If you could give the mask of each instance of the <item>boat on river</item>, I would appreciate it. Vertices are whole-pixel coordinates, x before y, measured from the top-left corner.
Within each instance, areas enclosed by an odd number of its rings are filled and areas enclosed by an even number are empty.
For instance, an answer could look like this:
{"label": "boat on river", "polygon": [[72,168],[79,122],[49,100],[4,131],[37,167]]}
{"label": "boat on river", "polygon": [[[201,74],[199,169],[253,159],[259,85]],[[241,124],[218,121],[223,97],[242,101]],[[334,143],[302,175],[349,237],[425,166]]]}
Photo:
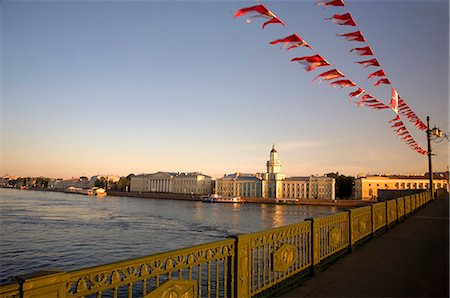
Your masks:
{"label": "boat on river", "polygon": [[214,194],[212,195],[206,195],[201,197],[202,202],[211,203],[243,203],[244,201],[239,197],[225,197]]}

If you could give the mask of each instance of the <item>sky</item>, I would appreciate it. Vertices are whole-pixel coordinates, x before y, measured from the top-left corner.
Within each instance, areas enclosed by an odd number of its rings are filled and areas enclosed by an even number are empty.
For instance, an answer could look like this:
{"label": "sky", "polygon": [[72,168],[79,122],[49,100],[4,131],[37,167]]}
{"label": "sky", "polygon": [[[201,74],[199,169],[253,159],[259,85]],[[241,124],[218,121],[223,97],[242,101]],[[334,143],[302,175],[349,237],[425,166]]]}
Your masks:
{"label": "sky", "polygon": [[[346,12],[340,7],[321,8],[310,1],[263,1],[289,28],[274,23],[261,30],[263,19],[255,18],[248,24],[245,17],[233,18],[234,12],[241,8],[256,5],[254,1],[1,1],[1,152],[0,175],[41,176],[66,178],[102,174],[126,175],[164,171],[185,172],[198,171],[216,178],[232,172],[264,172],[271,148],[275,142],[285,176],[304,176],[334,172],[350,175],[362,173],[422,174],[428,171],[427,157],[412,150],[395,135],[387,122],[396,116],[392,110],[375,111],[355,105],[346,95],[356,88],[334,89],[325,82],[319,84],[310,82],[316,75],[331,68],[322,67],[309,72],[289,59],[315,54],[305,47],[287,51],[268,42],[296,33],[349,78],[384,102],[389,104],[391,91],[387,84],[375,88],[367,77],[375,68],[364,69],[354,62],[367,59],[348,53],[351,48],[364,46],[360,43],[344,41],[335,34],[355,31],[352,27],[337,25],[323,18]],[[446,134],[449,129],[449,2],[444,0],[420,1],[348,1],[346,4],[388,76],[400,95],[423,121],[430,115],[432,126],[436,125]],[[449,158],[448,141],[432,143],[434,171],[445,171]],[[408,129],[422,148],[427,148],[425,133],[408,124]]]}

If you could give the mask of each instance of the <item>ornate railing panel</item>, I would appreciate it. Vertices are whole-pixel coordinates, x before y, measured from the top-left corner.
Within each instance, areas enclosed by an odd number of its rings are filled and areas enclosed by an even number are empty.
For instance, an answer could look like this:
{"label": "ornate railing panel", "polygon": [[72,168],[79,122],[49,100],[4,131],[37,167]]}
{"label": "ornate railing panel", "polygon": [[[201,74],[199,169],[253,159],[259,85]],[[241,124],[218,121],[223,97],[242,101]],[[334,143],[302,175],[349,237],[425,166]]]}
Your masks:
{"label": "ornate railing panel", "polygon": [[397,220],[397,201],[395,199],[387,201],[387,223],[390,224]]}
{"label": "ornate railing panel", "polygon": [[370,206],[363,207],[357,208],[350,210],[351,235],[351,244],[353,245],[358,241],[368,236],[372,233],[372,207]]}
{"label": "ornate railing panel", "polygon": [[336,214],[312,219],[313,225],[313,248],[314,254],[313,261],[313,265],[317,265],[323,260],[349,246],[350,245],[349,228],[349,217],[348,212],[345,212]]}
{"label": "ornate railing panel", "polygon": [[423,206],[426,202],[425,197],[425,193],[420,193],[419,196],[420,196],[421,206]]}
{"label": "ornate railing panel", "polygon": [[397,210],[398,218],[399,220],[405,216],[405,198],[401,197],[403,198],[397,198]]}
{"label": "ornate railing panel", "polygon": [[413,195],[410,197],[411,205],[411,212],[414,212],[417,208],[415,197],[415,195]]}
{"label": "ornate railing panel", "polygon": [[419,196],[416,194],[415,193],[414,197],[416,209],[419,209],[421,207],[420,200]]}
{"label": "ornate railing panel", "polygon": [[404,200],[405,202],[405,215],[409,215],[411,212],[411,198],[410,196],[406,196]]}
{"label": "ornate railing panel", "polygon": [[0,285],[0,297],[5,298],[19,298],[20,296],[20,284],[18,283],[9,283],[11,284]]}
{"label": "ornate railing panel", "polygon": [[257,294],[298,273],[312,265],[311,238],[311,222],[302,222],[304,223],[290,225],[262,232],[237,236],[237,297],[249,297]]}
{"label": "ornate railing panel", "polygon": [[233,296],[232,290],[234,286],[233,273],[235,246],[234,238],[225,240],[173,251],[131,260],[69,272],[69,279],[67,286],[66,297],[82,297],[95,294],[99,297],[103,294],[124,297],[197,297],[224,297]]}
{"label": "ornate railing panel", "polygon": [[379,202],[381,203],[376,203],[372,205],[372,209],[373,227],[373,232],[374,232],[386,226],[387,224],[387,215],[386,208],[387,210],[386,203],[384,202]]}

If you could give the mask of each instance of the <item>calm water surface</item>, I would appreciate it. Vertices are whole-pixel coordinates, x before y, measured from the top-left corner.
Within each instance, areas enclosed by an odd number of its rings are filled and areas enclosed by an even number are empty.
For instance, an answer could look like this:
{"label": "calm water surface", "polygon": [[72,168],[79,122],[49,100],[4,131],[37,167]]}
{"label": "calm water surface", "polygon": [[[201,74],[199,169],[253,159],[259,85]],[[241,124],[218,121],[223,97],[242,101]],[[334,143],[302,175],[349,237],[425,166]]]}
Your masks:
{"label": "calm water surface", "polygon": [[108,196],[104,198],[62,193],[0,189],[0,282],[4,282],[12,276],[48,269],[71,270],[123,260],[223,239],[231,234],[254,232],[299,222],[307,218],[338,212],[335,207],[299,206],[288,206],[265,204],[214,204],[208,203]]}

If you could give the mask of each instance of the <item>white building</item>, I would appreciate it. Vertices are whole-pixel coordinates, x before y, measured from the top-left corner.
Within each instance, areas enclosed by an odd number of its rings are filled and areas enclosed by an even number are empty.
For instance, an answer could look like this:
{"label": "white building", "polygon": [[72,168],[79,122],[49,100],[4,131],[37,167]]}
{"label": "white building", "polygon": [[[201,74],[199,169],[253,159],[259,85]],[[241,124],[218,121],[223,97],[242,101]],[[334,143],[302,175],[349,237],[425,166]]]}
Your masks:
{"label": "white building", "polygon": [[270,198],[323,199],[335,200],[335,179],[328,177],[319,177],[315,176],[307,177],[295,177],[287,178],[281,172],[281,163],[278,159],[278,153],[274,144],[270,153],[270,157],[266,164],[266,173],[260,174],[246,174],[238,173],[226,175],[223,177],[216,179],[216,194],[223,196],[257,197]]}
{"label": "white building", "polygon": [[200,173],[183,173],[161,172],[156,172],[158,173],[137,175],[131,177],[130,190],[134,192],[163,192],[168,193],[191,194],[195,194],[199,195],[204,194],[211,194],[211,177]]}
{"label": "white building", "polygon": [[222,196],[229,197],[262,197],[262,178],[256,176],[252,174],[235,173],[233,174],[225,175],[223,177],[216,179],[216,193]]}

